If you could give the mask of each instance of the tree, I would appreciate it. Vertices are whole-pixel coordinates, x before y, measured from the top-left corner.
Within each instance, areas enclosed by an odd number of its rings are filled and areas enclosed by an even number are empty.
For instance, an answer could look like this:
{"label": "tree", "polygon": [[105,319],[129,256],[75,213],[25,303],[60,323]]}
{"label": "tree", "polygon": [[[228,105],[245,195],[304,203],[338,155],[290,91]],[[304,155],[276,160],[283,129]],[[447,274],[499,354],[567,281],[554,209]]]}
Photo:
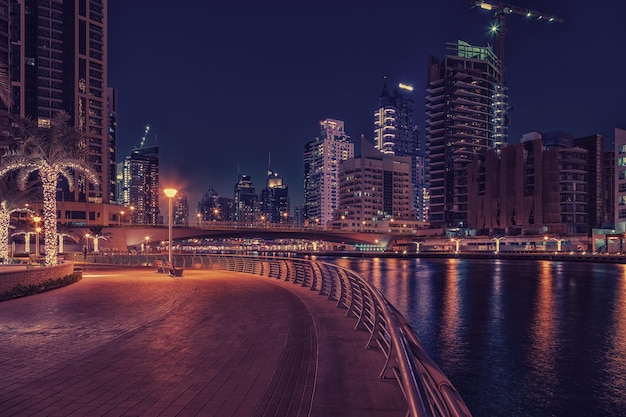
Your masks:
{"label": "tree", "polygon": [[89,233],[85,235],[89,240],[89,238],[93,240],[94,250],[96,254],[99,250],[99,240],[107,240],[110,238],[111,234],[107,232],[103,232],[103,226],[93,226],[89,227]]}
{"label": "tree", "polygon": [[9,235],[10,219],[12,214],[18,212],[31,212],[26,206],[32,196],[34,191],[32,187],[22,190],[19,189],[14,178],[8,177],[0,179],[0,259],[4,260],[8,259]]}
{"label": "tree", "polygon": [[73,188],[75,172],[83,173],[87,179],[94,184],[98,184],[98,179],[91,165],[85,159],[87,152],[86,137],[79,131],[69,125],[69,117],[65,112],[60,112],[55,115],[48,127],[39,127],[36,122],[28,118],[16,119],[11,125],[8,132],[11,145],[2,157],[0,164],[0,177],[4,177],[8,172],[19,171],[20,184],[26,184],[31,174],[37,174],[41,181],[43,192],[43,219],[45,246],[46,255],[45,260],[47,265],[57,265],[57,227],[56,194],[57,183],[61,177],[66,179],[71,189]]}

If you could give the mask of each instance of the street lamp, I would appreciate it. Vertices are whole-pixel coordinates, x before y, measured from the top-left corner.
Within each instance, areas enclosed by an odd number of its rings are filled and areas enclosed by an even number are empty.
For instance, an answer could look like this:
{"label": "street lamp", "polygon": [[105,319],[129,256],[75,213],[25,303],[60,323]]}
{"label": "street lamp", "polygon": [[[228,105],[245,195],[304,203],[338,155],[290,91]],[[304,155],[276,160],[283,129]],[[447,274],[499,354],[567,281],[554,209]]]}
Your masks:
{"label": "street lamp", "polygon": [[123,210],[118,214],[120,214],[118,218],[118,226],[121,227],[121,221],[123,214],[124,216],[124,212]]}
{"label": "street lamp", "polygon": [[39,224],[42,220],[40,216],[36,215],[37,216],[33,216],[33,221],[35,222],[36,240],[36,256],[38,257],[40,256],[39,239],[39,233],[43,230],[39,226]]}
{"label": "street lamp", "polygon": [[500,237],[496,237],[492,238],[496,243],[496,247],[495,254],[498,254],[500,251],[500,240],[502,240],[506,238],[503,236]]}
{"label": "street lamp", "polygon": [[201,227],[202,215],[200,212],[197,212],[196,215],[197,217],[198,227]]}
{"label": "street lamp", "polygon": [[460,241],[463,239],[457,238],[451,238],[450,240],[456,244],[455,253],[458,254],[460,250]]}
{"label": "street lamp", "polygon": [[178,190],[169,188],[163,190],[168,199],[168,244],[169,253],[168,259],[171,264],[172,260],[172,204],[172,199],[176,194]]}
{"label": "street lamp", "polygon": [[554,240],[557,242],[557,252],[560,252],[562,248],[562,242],[564,242],[568,240],[566,239],[562,239],[553,237],[549,237],[546,235],[545,237],[544,235],[544,240],[546,243],[546,250],[547,248],[547,242],[549,239]]}
{"label": "street lamp", "polygon": [[135,207],[131,205],[130,208],[130,224],[128,225],[132,226],[134,210],[135,210]]}
{"label": "street lamp", "polygon": [[149,247],[150,237],[151,236],[147,235],[144,238],[145,242],[145,246],[144,250],[147,252],[149,251]]}

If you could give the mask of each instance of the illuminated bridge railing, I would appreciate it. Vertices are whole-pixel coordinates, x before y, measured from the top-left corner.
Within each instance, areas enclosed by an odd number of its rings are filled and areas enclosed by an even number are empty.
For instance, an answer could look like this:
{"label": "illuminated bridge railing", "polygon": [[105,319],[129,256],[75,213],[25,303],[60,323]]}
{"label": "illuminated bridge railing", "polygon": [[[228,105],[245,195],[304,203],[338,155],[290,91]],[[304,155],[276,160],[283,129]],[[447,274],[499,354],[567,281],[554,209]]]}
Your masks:
{"label": "illuminated bridge railing", "polygon": [[[175,255],[173,261],[176,266],[192,269],[216,269],[253,274],[282,280],[306,287],[317,292],[346,310],[346,316],[356,319],[355,328],[369,332],[369,339],[365,348],[379,348],[386,359],[379,378],[396,378],[407,402],[407,415],[415,417],[432,416],[472,416],[453,385],[428,355],[406,320],[385,298],[381,292],[352,271],[330,263],[292,258],[271,258],[247,256],[210,254],[205,255]],[[154,266],[155,259],[166,260],[166,255],[97,255],[87,257],[89,262],[131,266]]]}

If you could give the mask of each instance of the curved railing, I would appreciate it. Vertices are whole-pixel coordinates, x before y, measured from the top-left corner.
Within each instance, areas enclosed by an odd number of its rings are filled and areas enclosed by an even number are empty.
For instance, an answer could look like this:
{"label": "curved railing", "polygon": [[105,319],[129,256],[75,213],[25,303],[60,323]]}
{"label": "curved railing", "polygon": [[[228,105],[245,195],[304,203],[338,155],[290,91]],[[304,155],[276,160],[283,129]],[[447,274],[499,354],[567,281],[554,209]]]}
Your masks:
{"label": "curved railing", "polygon": [[[405,318],[386,299],[381,292],[352,271],[330,263],[294,258],[278,258],[209,254],[205,255],[174,255],[173,262],[177,267],[193,269],[217,269],[261,275],[266,277],[280,279],[307,287],[335,302],[338,307],[346,308],[346,316],[356,319],[355,329],[362,329],[370,333],[366,348],[379,348],[386,358],[379,377],[396,379],[407,401],[408,413],[412,417],[451,416],[471,416],[470,412],[452,384],[426,352]],[[91,262],[130,266],[154,266],[154,260],[168,260],[166,255],[89,255],[86,261]]]}

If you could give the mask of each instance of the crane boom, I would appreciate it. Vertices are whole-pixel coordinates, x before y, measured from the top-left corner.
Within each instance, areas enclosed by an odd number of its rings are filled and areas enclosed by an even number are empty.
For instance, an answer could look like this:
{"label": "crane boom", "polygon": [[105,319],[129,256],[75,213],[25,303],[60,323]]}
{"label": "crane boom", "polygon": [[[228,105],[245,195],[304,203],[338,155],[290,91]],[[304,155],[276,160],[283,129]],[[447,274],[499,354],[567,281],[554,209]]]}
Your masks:
{"label": "crane boom", "polygon": [[524,16],[528,18],[533,18],[537,20],[544,20],[550,22],[562,23],[564,20],[557,16],[537,11],[529,8],[525,8],[511,5],[500,2],[496,3],[492,3],[481,0],[470,0],[471,9],[477,7],[484,10],[493,11],[498,25],[493,25],[490,32],[498,34],[498,57],[503,70],[504,70],[504,49],[505,27],[505,16],[511,14],[516,14]]}

